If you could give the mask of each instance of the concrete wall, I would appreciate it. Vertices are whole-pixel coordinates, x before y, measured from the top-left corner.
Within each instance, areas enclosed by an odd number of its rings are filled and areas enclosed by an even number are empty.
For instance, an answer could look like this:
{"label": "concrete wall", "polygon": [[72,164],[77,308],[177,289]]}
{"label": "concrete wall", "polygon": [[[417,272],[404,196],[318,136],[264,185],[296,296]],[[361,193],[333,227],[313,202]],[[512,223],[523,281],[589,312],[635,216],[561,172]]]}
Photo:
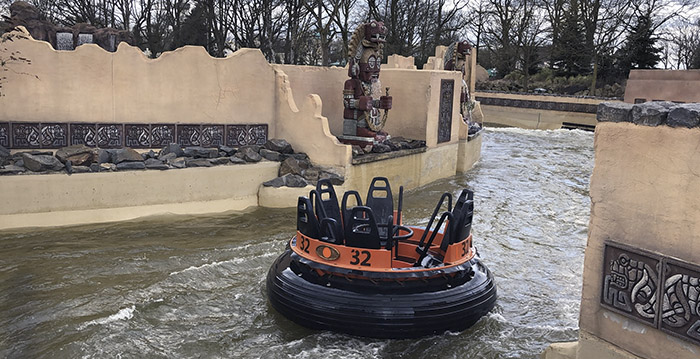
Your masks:
{"label": "concrete wall", "polygon": [[[659,329],[692,324],[700,319],[695,306],[697,286],[671,286],[665,273],[671,273],[669,265],[678,261],[688,263],[691,281],[700,274],[698,267],[694,275],[691,267],[700,263],[700,202],[697,195],[700,191],[700,159],[698,155],[700,111],[697,106],[680,106],[651,114],[652,104],[638,105],[614,104],[601,106],[599,113],[600,124],[596,127],[595,144],[595,166],[590,183],[591,211],[588,240],[585,256],[580,321],[580,339],[578,344],[556,344],[545,353],[545,358],[700,358],[700,344],[691,330],[679,332],[680,338]],[[614,262],[619,254],[606,258],[606,245],[627,246],[623,253],[633,260],[632,267],[642,268],[640,263],[648,264],[642,275],[626,269],[619,270]],[[649,115],[663,117],[660,126],[642,125],[649,122]],[[612,271],[621,274],[624,279],[605,274]],[[691,118],[695,121],[681,123],[680,118]],[[645,254],[649,259],[640,258],[636,253]],[[671,322],[672,317],[681,318],[685,319]],[[629,260],[617,264],[630,265]],[[614,305],[606,305],[610,299]]]}
{"label": "concrete wall", "polygon": [[630,103],[649,101],[662,101],[660,100],[679,102],[700,102],[700,70],[631,70],[626,86],[624,101]]}
{"label": "concrete wall", "polygon": [[[438,116],[440,101],[440,83],[442,79],[450,79],[454,81],[451,143],[458,141],[461,122],[459,112],[459,92],[460,76],[458,72],[418,70],[395,68],[382,68],[380,78],[383,87],[390,87],[390,94],[393,98],[393,107],[389,112],[385,130],[391,135],[426,141],[428,147],[437,146]],[[272,65],[287,74],[294,98],[297,103],[302,101],[303,94],[318,94],[322,102],[322,115],[328,119],[330,131],[333,135],[342,135],[343,106],[342,97],[342,89],[347,78],[347,69],[336,67],[322,67],[287,65]]]}
{"label": "concrete wall", "polygon": [[606,100],[563,96],[536,95],[484,92],[476,92],[474,96],[480,102],[486,124],[505,126],[510,126],[528,129],[560,129],[564,123],[578,124],[587,127],[596,125],[596,106]]}

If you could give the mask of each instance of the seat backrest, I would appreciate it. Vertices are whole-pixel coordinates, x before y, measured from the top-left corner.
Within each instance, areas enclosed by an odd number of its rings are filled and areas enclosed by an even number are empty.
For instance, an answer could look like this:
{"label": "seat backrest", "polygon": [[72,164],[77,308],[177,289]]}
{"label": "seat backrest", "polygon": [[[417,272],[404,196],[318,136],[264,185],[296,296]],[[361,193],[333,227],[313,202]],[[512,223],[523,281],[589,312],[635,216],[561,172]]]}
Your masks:
{"label": "seat backrest", "polygon": [[376,217],[375,216],[377,222],[380,226],[379,230],[382,237],[386,237],[388,229],[392,223],[389,223],[389,216],[393,216],[393,198],[391,188],[388,179],[384,177],[374,177],[368,191],[366,202],[366,206],[371,208]]}
{"label": "seat backrest", "polygon": [[331,218],[323,218],[320,222],[320,239],[325,242],[341,245],[344,244],[344,237],[342,229],[340,224],[335,219]]}
{"label": "seat backrest", "polygon": [[345,245],[352,247],[372,249],[381,249],[381,241],[377,224],[375,217],[371,208],[364,206],[356,206],[351,210],[344,227],[345,241]]}
{"label": "seat backrest", "polygon": [[454,209],[452,210],[453,218],[449,226],[448,231],[445,235],[449,237],[448,243],[441,249],[446,250],[446,245],[460,242],[469,236],[471,228],[473,215],[473,198],[474,194],[472,190],[464,189],[456,201]]}
{"label": "seat backrest", "polygon": [[351,215],[352,208],[347,207],[350,196],[355,197],[355,201],[357,206],[361,206],[363,205],[361,197],[358,192],[354,190],[351,190],[344,193],[341,204],[341,210],[343,223],[346,223]]}
{"label": "seat backrest", "polygon": [[333,186],[329,179],[322,179],[317,182],[315,201],[316,213],[319,219],[327,218],[333,218],[337,223],[341,223],[341,214],[337,196]]}
{"label": "seat backrest", "polygon": [[310,199],[301,195],[298,199],[297,210],[297,230],[308,237],[315,238],[320,238],[320,226],[317,218],[313,211],[312,203]]}

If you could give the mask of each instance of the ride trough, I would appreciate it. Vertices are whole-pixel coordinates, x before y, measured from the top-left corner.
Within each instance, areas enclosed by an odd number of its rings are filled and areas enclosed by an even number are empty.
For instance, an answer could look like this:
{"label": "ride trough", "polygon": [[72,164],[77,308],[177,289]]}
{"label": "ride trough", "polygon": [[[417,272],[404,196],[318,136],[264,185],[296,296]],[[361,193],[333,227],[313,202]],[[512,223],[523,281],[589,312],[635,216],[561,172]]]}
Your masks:
{"label": "ride trough", "polygon": [[[399,190],[398,206],[395,211],[391,188],[387,178],[377,177],[371,183],[364,205],[358,191],[345,192],[340,202],[330,181],[322,179],[308,197],[299,197],[297,209],[297,233],[271,267],[267,277],[267,294],[272,307],[289,319],[305,327],[334,331],[360,336],[380,338],[410,338],[469,328],[494,307],[497,295],[492,273],[482,263],[472,244],[473,191],[464,189],[452,205],[453,199],[449,192],[442,195],[426,227],[410,226],[402,224],[403,186]],[[347,207],[351,200],[355,206]]]}

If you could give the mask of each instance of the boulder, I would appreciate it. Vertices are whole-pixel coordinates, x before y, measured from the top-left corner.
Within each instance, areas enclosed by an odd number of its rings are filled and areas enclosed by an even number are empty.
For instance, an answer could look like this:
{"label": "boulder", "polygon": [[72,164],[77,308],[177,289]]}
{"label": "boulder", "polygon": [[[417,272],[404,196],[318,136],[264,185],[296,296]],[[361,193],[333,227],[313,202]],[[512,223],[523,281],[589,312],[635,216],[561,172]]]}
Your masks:
{"label": "boulder", "polygon": [[12,156],[11,155],[10,151],[6,148],[2,146],[0,146],[0,166],[2,166],[9,163]]}
{"label": "boulder", "polygon": [[652,126],[657,126],[665,124],[670,107],[674,106],[674,104],[670,102],[648,102],[634,105],[632,111],[632,122],[639,125]]}
{"label": "boulder", "polygon": [[262,156],[258,153],[259,149],[260,151],[259,146],[244,146],[239,148],[234,156],[244,159],[247,162],[258,162],[262,160]]}
{"label": "boulder", "polygon": [[669,111],[666,124],[672,127],[683,127],[692,128],[700,126],[700,104],[696,103],[688,103],[686,104],[681,104],[674,107]]}
{"label": "boulder", "polygon": [[160,170],[166,170],[170,168],[169,166],[162,161],[158,159],[153,158],[149,158],[144,161],[145,166],[147,169]]}
{"label": "boulder", "polygon": [[142,156],[136,151],[131,148],[125,147],[127,148],[118,149],[112,153],[112,163],[117,164],[124,162],[143,162]]}
{"label": "boulder", "polygon": [[215,158],[219,156],[219,150],[215,148],[206,148],[199,146],[191,146],[184,149],[184,157],[203,158]]}
{"label": "boulder", "polygon": [[272,161],[276,161],[276,162],[281,160],[281,156],[280,152],[275,151],[264,148],[262,148],[259,153],[262,157],[268,160]]}
{"label": "boulder", "polygon": [[104,149],[100,149],[99,151],[98,149],[97,162],[100,163],[112,163],[112,156],[115,151],[115,150]]}
{"label": "boulder", "polygon": [[120,171],[127,170],[145,170],[146,168],[145,163],[143,162],[121,162],[116,165],[116,169]]}
{"label": "boulder", "polygon": [[186,166],[186,162],[185,157],[176,157],[178,158],[169,159],[165,162],[169,165],[175,168],[185,168]]}
{"label": "boulder", "polygon": [[345,179],[343,175],[336,170],[334,169],[328,168],[324,168],[326,169],[323,169],[319,176],[319,180],[322,179],[329,179],[333,185],[342,185],[345,181]]}
{"label": "boulder", "polygon": [[9,175],[18,174],[26,171],[27,169],[23,167],[15,165],[8,165],[6,166],[0,166],[0,175]]}
{"label": "boulder", "polygon": [[283,177],[277,177],[273,179],[265,182],[263,182],[263,186],[268,187],[273,187],[278,188],[286,185],[285,180]]}
{"label": "boulder", "polygon": [[217,157],[219,158],[210,159],[209,161],[214,165],[222,165],[230,163],[230,161],[229,157]]}
{"label": "boulder", "polygon": [[352,155],[353,157],[363,155],[365,154],[361,147],[358,145],[352,145]]}
{"label": "boulder", "polygon": [[101,167],[99,172],[110,171],[115,171],[117,170],[117,166],[115,164],[111,163],[103,163],[98,165]]}
{"label": "boulder", "polygon": [[287,174],[283,176],[282,176],[285,182],[286,186],[291,187],[299,188],[304,187],[306,187],[308,184],[305,179],[301,176],[293,174]]}
{"label": "boulder", "polygon": [[264,147],[269,150],[285,154],[291,154],[294,152],[292,146],[286,140],[282,139],[270,139],[265,143]]}
{"label": "boulder", "polygon": [[91,148],[84,145],[74,145],[72,146],[64,147],[60,149],[56,152],[56,156],[64,165],[68,160],[75,166],[79,166],[88,165],[95,161],[96,157],[95,150]]}
{"label": "boulder", "polygon": [[[228,146],[222,145],[221,144],[218,148],[220,155],[220,157],[225,157],[234,155],[236,151],[236,149]],[[225,154],[221,155],[222,151]]]}
{"label": "boulder", "polygon": [[158,158],[158,155],[152,150],[148,150],[150,151],[141,154],[142,157],[144,161],[148,159],[157,158]]}
{"label": "boulder", "polygon": [[632,113],[633,105],[629,103],[619,102],[603,102],[599,104],[597,111],[597,120],[600,122],[632,122]]}
{"label": "boulder", "polygon": [[160,150],[158,158],[162,159],[162,157],[171,153],[175,153],[175,158],[184,156],[184,152],[180,145],[175,143],[170,143],[172,144],[167,145]]}
{"label": "boulder", "polygon": [[302,175],[304,169],[311,167],[309,166],[304,166],[300,161],[293,157],[289,157],[281,163],[278,175],[281,176],[288,174]]}
{"label": "boulder", "polygon": [[391,147],[388,145],[384,143],[379,143],[375,145],[374,144],[372,151],[374,153],[382,153],[389,152],[391,151]]}
{"label": "boulder", "polygon": [[[300,161],[305,161],[309,163],[310,164],[310,160],[307,154],[305,153],[295,153],[290,156]],[[308,166],[310,167],[310,165]]]}
{"label": "boulder", "polygon": [[172,159],[178,158],[176,154],[171,152],[165,155],[161,155],[157,158],[160,160],[164,162],[166,162]]}
{"label": "boulder", "polygon": [[24,153],[22,157],[25,167],[32,171],[36,172],[45,171],[49,170],[58,171],[62,170],[65,166],[56,157],[48,155],[33,155],[28,153]]}
{"label": "boulder", "polygon": [[185,163],[187,167],[212,167],[213,165],[208,158],[185,158]]}
{"label": "boulder", "polygon": [[229,158],[229,161],[234,164],[245,164],[247,163],[245,160],[234,155]]}
{"label": "boulder", "polygon": [[321,173],[321,169],[317,167],[312,167],[302,171],[302,177],[303,177],[307,180],[314,183],[317,182]]}

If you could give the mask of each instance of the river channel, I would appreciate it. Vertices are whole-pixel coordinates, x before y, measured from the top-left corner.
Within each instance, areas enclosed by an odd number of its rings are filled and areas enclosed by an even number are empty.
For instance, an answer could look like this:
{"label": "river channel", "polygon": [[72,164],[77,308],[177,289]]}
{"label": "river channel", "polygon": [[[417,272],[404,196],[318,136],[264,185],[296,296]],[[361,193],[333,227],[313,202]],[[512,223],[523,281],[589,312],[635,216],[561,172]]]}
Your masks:
{"label": "river channel", "polygon": [[456,195],[465,186],[475,191],[474,243],[486,265],[494,272],[499,298],[495,309],[469,330],[410,340],[378,340],[304,329],[278,315],[267,303],[264,285],[268,268],[294,233],[294,209],[254,209],[241,212],[202,216],[166,216],[135,221],[71,227],[0,232],[0,357],[7,358],[537,358],[550,342],[576,340],[584,254],[590,206],[588,185],[593,165],[593,134],[579,131],[534,131],[514,129],[488,129],[483,134],[482,160],[467,175],[448,178],[406,193],[404,204],[404,223],[425,225],[441,193],[448,191]]}

